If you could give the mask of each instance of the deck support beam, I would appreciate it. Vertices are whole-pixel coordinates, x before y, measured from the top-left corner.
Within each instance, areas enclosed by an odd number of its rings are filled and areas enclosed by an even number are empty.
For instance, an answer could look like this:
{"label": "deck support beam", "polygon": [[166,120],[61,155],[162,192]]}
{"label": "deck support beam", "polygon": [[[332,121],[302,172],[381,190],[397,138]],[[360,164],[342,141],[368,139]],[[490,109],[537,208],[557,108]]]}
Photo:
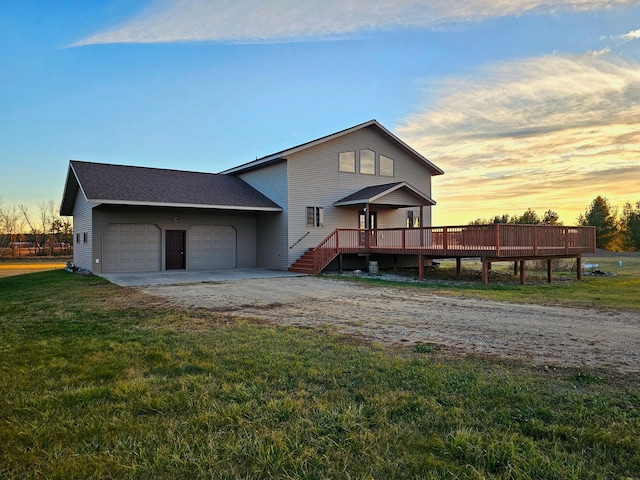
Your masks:
{"label": "deck support beam", "polygon": [[419,278],[420,282],[424,280],[424,259],[423,255],[419,255],[418,258]]}
{"label": "deck support beam", "polygon": [[583,257],[579,256],[576,258],[577,274],[577,279],[581,281],[582,279],[582,258]]}
{"label": "deck support beam", "polygon": [[458,281],[461,277],[461,259],[460,257],[456,257],[456,279],[458,279]]}
{"label": "deck support beam", "polygon": [[525,268],[525,261],[523,260],[524,261],[520,261],[520,284],[523,285],[525,284],[526,277]]}
{"label": "deck support beam", "polygon": [[482,259],[482,264],[483,284],[488,287],[489,279],[489,266],[490,264],[484,256]]}
{"label": "deck support beam", "polygon": [[548,283],[552,283],[552,261],[553,260],[549,259],[547,261],[547,281]]}

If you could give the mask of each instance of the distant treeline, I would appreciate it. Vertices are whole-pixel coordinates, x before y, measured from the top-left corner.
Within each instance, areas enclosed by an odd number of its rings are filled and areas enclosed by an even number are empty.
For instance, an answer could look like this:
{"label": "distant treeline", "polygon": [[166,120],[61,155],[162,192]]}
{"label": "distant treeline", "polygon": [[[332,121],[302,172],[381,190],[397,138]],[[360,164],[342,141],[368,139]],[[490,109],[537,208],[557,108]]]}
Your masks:
{"label": "distant treeline", "polygon": [[0,257],[14,257],[28,255],[48,256],[53,255],[68,255],[72,253],[72,227],[71,218],[59,216],[59,207],[54,201],[42,202],[38,203],[39,211],[36,215],[32,215],[26,205],[6,206],[0,198]]}
{"label": "distant treeline", "polygon": [[[585,213],[580,215],[577,220],[579,225],[596,227],[596,247],[612,251],[640,251],[640,200],[633,204],[626,202],[621,213],[611,206],[607,198],[598,195],[585,210]],[[488,219],[479,218],[471,222],[472,225],[479,225],[495,223],[554,225],[562,225],[558,213],[552,210],[547,210],[541,217],[533,209],[528,209],[521,215],[511,215],[507,214],[497,215]]]}

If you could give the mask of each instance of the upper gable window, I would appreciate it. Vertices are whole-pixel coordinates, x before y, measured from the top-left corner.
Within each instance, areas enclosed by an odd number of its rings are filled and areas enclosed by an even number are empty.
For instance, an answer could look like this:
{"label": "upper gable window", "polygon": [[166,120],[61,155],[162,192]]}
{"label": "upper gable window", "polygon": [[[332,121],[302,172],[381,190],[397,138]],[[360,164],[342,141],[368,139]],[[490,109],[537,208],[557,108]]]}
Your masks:
{"label": "upper gable window", "polygon": [[346,152],[341,152],[339,155],[339,171],[342,172],[355,173],[356,169],[355,156],[355,151],[348,151]]}
{"label": "upper gable window", "polygon": [[360,174],[368,174],[375,175],[375,152],[367,149],[363,149],[365,150],[360,150]]}
{"label": "upper gable window", "polygon": [[380,157],[380,176],[394,177],[394,160],[388,157],[381,154]]}

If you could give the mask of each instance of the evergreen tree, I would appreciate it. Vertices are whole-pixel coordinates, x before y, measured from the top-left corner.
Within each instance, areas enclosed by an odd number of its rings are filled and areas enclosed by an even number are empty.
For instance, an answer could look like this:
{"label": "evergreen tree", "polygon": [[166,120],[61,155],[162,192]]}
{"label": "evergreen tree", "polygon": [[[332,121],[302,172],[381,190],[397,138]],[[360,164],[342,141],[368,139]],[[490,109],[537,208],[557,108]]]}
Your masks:
{"label": "evergreen tree", "polygon": [[609,249],[614,244],[618,231],[618,227],[616,219],[618,211],[612,210],[608,200],[601,196],[597,196],[586,210],[584,215],[580,215],[578,219],[579,224],[585,226],[592,226],[596,227],[596,244],[597,248]]}
{"label": "evergreen tree", "polygon": [[624,238],[624,245],[626,249],[640,251],[640,201],[635,203],[635,207],[630,203],[626,203],[624,207],[622,219],[622,227]]}

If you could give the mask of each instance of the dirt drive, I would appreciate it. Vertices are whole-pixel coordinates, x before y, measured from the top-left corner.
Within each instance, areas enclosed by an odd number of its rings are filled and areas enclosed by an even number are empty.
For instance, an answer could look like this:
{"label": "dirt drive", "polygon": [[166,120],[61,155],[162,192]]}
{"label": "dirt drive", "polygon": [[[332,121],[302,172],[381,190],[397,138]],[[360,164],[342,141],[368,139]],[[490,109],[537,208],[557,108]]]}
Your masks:
{"label": "dirt drive", "polygon": [[199,284],[145,287],[144,292],[166,298],[179,305],[190,308],[204,308],[239,316],[259,318],[280,325],[330,328],[338,332],[393,346],[409,346],[421,343],[433,344],[454,351],[524,360],[536,365],[602,368],[610,368],[627,373],[640,373],[640,313],[531,305],[523,305],[453,297],[412,288],[402,289],[359,284],[327,278],[307,277],[286,277],[282,278],[254,279]]}

